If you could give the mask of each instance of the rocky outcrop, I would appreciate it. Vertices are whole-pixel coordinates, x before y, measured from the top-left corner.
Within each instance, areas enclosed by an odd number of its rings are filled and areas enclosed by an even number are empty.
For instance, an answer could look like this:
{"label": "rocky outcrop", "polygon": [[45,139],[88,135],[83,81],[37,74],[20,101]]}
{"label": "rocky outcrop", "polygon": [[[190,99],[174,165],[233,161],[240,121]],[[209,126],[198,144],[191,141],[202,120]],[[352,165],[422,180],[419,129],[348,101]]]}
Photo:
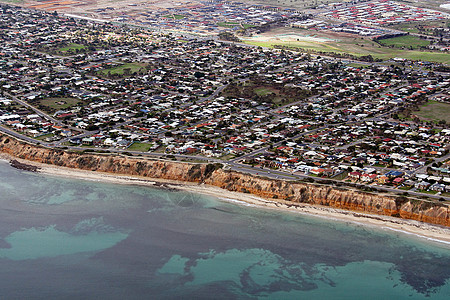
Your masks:
{"label": "rocky outcrop", "polygon": [[6,153],[14,157],[36,162],[79,169],[112,173],[191,182],[203,183],[223,188],[227,190],[253,194],[264,198],[279,199],[291,204],[304,203],[326,206],[360,212],[411,219],[429,223],[450,226],[450,212],[448,206],[442,204],[396,196],[371,193],[328,185],[315,184],[268,179],[221,169],[220,164],[195,164],[167,161],[143,159],[113,155],[104,155],[72,152],[45,148],[20,142],[9,137],[0,135],[0,152]]}
{"label": "rocky outcrop", "polygon": [[16,160],[12,160],[10,163],[11,166],[15,168],[32,172],[37,172],[39,168],[36,166],[22,163]]}

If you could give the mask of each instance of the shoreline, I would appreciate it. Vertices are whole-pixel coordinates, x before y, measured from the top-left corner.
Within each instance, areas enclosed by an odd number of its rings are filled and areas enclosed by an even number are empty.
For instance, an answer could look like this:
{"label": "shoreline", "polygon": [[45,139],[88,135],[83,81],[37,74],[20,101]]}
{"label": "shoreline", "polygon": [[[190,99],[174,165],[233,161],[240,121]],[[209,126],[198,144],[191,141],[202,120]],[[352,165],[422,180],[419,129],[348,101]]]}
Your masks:
{"label": "shoreline", "polygon": [[[450,228],[416,221],[392,217],[358,212],[302,203],[295,203],[278,200],[265,199],[254,195],[243,193],[230,191],[217,187],[204,184],[163,179],[124,175],[82,170],[45,164],[19,159],[19,161],[39,168],[36,172],[46,175],[85,180],[128,185],[137,185],[171,189],[211,196],[225,202],[252,207],[274,210],[282,212],[296,213],[321,218],[323,219],[351,223],[409,235],[441,245],[450,247]],[[10,163],[11,159],[18,159],[11,156],[1,153],[0,160]]]}

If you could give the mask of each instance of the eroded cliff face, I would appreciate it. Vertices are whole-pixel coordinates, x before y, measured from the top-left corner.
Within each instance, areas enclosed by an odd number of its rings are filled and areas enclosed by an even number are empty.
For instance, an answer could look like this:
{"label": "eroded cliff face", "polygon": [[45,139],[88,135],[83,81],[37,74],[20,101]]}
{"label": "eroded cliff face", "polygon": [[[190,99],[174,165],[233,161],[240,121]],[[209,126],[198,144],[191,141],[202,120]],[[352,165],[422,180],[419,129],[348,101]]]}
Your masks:
{"label": "eroded cliff face", "polygon": [[36,162],[85,170],[113,173],[117,174],[132,175],[154,178],[160,178],[183,181],[196,182],[201,182],[215,170],[215,165],[174,163],[169,161],[138,159],[139,158],[124,157],[116,155],[82,154],[58,150],[49,149],[24,143],[5,136],[0,135],[0,152],[6,153],[14,157]]}
{"label": "eroded cliff face", "polygon": [[79,169],[112,173],[191,182],[203,183],[223,188],[228,190],[253,194],[265,198],[286,200],[290,203],[305,203],[317,205],[321,205],[348,210],[411,219],[439,225],[450,226],[450,212],[447,206],[402,197],[381,195],[354,190],[323,185],[266,179],[231,171],[226,171],[213,164],[194,164],[108,155],[81,154],[49,149],[23,143],[6,136],[0,135],[0,151],[15,157],[36,162]]}
{"label": "eroded cliff face", "polygon": [[205,181],[205,183],[223,188],[228,190],[254,194],[266,198],[272,198],[286,200],[293,204],[298,203],[304,203],[327,206],[335,208],[367,213],[411,219],[429,223],[450,226],[450,211],[447,206],[414,199],[408,199],[404,197],[390,196],[362,191],[324,185],[304,183],[265,179],[235,172],[224,171],[220,169],[213,172],[212,176],[208,177]]}

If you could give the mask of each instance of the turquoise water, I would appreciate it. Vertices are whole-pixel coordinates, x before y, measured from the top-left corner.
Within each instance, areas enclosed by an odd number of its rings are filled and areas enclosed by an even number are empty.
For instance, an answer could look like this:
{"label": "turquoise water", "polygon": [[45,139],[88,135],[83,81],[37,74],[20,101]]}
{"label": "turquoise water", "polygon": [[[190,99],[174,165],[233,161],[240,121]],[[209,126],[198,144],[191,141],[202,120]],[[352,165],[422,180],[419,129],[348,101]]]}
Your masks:
{"label": "turquoise water", "polygon": [[448,299],[450,294],[450,246],[426,241],[416,237],[365,226],[239,205],[200,195],[146,187],[119,185],[47,176],[13,169],[5,162],[0,162],[0,295],[2,299],[252,299]]}

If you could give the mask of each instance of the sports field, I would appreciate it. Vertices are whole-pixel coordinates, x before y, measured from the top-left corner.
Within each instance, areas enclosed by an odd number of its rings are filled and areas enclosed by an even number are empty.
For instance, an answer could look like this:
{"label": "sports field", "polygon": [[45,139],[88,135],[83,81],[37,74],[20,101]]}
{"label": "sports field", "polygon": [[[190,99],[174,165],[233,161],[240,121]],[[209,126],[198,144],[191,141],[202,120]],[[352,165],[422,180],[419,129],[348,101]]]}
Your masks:
{"label": "sports field", "polygon": [[[375,58],[383,59],[383,60],[396,57],[400,57],[411,60],[416,60],[429,61],[447,64],[450,64],[450,56],[446,53],[405,49],[383,46],[371,40],[348,35],[342,35],[287,28],[283,28],[248,38],[243,39],[243,43],[265,47],[286,46],[287,47],[320,52],[344,54],[345,53],[356,56],[365,56],[370,55]],[[423,41],[417,38],[416,45]],[[392,43],[400,41],[393,40]],[[415,37],[405,39],[410,39]]]}
{"label": "sports field", "polygon": [[147,65],[143,63],[124,63],[124,64],[111,68],[102,70],[97,73],[100,75],[130,75],[134,73],[139,71]]}
{"label": "sports field", "polygon": [[421,119],[433,121],[441,121],[445,119],[446,123],[450,123],[450,104],[436,101],[429,101],[421,107],[419,111],[413,113],[416,115]]}
{"label": "sports field", "polygon": [[430,41],[416,37],[418,36],[404,35],[406,36],[402,36],[385,39],[378,40],[378,43],[384,46],[391,46],[396,48],[407,49],[417,49],[430,45]]}

